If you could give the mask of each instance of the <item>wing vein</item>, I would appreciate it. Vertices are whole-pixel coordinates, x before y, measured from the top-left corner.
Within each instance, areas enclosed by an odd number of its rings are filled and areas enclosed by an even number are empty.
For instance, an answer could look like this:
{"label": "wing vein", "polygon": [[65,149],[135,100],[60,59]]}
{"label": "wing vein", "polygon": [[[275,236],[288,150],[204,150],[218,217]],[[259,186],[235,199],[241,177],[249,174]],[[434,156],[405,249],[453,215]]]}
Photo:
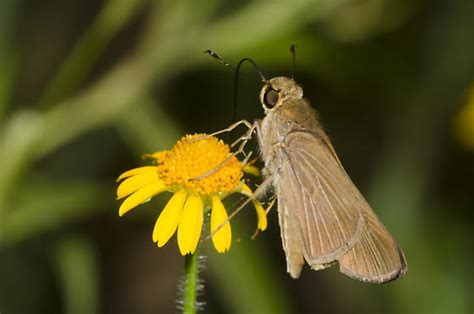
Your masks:
{"label": "wing vein", "polygon": [[333,206],[331,201],[329,199],[321,183],[320,176],[317,175],[316,178],[321,191],[333,214],[336,219],[336,221],[341,232],[344,238],[346,238],[346,234],[343,228],[339,218]]}
{"label": "wing vein", "polygon": [[383,258],[381,254],[380,248],[375,242],[375,235],[370,229],[369,231],[368,231],[370,235],[369,239],[369,242],[371,246],[374,256],[374,263],[376,267],[375,267],[377,271],[377,275],[381,275],[381,271],[385,271],[386,270],[382,270],[382,262]]}
{"label": "wing vein", "polygon": [[[296,174],[292,166],[291,168],[294,174],[293,178],[295,178],[300,189],[303,193],[301,200],[303,204],[305,220],[306,220],[306,225],[308,229],[309,237],[310,235],[309,239],[313,238],[312,233],[312,229],[310,225],[310,220],[308,216],[308,205],[306,202],[305,195],[307,195],[307,189],[305,189],[303,184],[300,179]],[[314,255],[314,251],[312,241],[305,241],[309,247],[311,255]],[[320,235],[318,235],[319,237],[319,242],[321,246],[322,250],[324,250],[324,244],[322,240]],[[312,209],[311,212],[316,222],[317,218],[315,214],[315,210]],[[309,197],[310,202],[312,205],[311,197]],[[301,221],[300,219],[300,223],[302,223]]]}
{"label": "wing vein", "polygon": [[[346,216],[351,217],[351,216],[345,205],[341,201],[334,190],[334,188],[329,183],[324,176],[321,176],[321,180],[322,179],[329,190],[344,211],[346,215]],[[313,165],[309,162],[302,156],[305,163],[310,167],[317,173],[318,173],[317,169],[315,169]],[[310,157],[319,164],[322,169],[324,169],[323,165],[319,160],[308,154],[304,154]],[[333,176],[333,180],[337,180],[334,178]]]}
{"label": "wing vein", "polygon": [[363,230],[362,239],[361,238],[362,242],[359,244],[361,245],[361,249],[360,250],[363,256],[362,260],[364,261],[364,264],[367,271],[371,268],[370,267],[368,263],[368,258],[367,253],[363,246],[366,245],[366,241],[367,241],[366,237],[365,230]]}

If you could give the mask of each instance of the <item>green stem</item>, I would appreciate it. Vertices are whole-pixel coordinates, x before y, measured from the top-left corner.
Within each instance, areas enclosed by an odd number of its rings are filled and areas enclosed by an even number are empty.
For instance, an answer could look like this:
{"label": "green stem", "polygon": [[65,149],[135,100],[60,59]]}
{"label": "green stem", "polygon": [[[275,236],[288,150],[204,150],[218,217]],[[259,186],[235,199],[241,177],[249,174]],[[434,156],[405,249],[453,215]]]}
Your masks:
{"label": "green stem", "polygon": [[197,290],[199,285],[198,268],[199,258],[197,250],[194,254],[186,255],[185,260],[185,276],[183,296],[183,313],[188,314],[192,314],[196,313],[197,303]]}

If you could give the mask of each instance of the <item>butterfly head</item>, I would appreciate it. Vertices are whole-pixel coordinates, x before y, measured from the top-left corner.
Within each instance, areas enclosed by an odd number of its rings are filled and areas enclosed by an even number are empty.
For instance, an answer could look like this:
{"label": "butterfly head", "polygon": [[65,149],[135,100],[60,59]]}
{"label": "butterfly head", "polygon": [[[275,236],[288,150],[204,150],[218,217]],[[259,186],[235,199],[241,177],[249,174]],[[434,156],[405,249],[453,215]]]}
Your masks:
{"label": "butterfly head", "polygon": [[264,81],[264,85],[260,93],[260,100],[265,111],[271,110],[280,106],[285,102],[289,100],[295,100],[303,98],[303,90],[293,79],[286,77],[275,77],[268,81]]}

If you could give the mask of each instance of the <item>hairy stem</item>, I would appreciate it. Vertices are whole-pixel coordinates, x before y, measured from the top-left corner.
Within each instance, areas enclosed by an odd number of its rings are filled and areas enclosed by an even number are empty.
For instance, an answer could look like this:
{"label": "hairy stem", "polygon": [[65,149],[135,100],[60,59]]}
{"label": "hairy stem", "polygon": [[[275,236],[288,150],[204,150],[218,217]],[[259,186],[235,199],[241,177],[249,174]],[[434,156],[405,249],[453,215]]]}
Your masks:
{"label": "hairy stem", "polygon": [[193,254],[186,255],[185,262],[185,276],[183,296],[183,313],[188,314],[192,314],[196,313],[197,303],[197,292],[199,283],[198,272],[198,264],[199,260],[198,253],[197,251]]}

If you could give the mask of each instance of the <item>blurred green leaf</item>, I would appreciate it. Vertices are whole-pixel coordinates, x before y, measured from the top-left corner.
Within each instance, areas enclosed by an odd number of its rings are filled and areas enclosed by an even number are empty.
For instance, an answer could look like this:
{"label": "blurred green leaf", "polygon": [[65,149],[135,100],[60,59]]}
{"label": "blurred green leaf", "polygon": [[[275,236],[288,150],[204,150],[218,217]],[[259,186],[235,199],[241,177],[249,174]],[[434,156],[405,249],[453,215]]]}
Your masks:
{"label": "blurred green leaf", "polygon": [[49,86],[42,97],[40,106],[49,106],[60,100],[66,96],[70,96],[78,87],[89,73],[98,60],[100,55],[107,46],[107,45],[126,23],[130,21],[145,4],[145,0],[112,0],[105,2],[104,6],[93,23],[89,27],[73,49],[71,55],[67,58],[54,79]]}
{"label": "blurred green leaf", "polygon": [[0,248],[3,248],[14,245],[21,241],[44,232],[56,229],[66,224],[90,217],[99,211],[108,210],[106,204],[110,204],[113,188],[109,185],[104,185],[94,182],[57,182],[45,181],[40,179],[23,185],[21,191],[17,195],[17,199],[11,203],[8,212],[4,212],[2,219],[3,226],[0,235]]}
{"label": "blurred green leaf", "polygon": [[78,237],[66,237],[59,240],[56,249],[53,262],[56,267],[57,275],[63,298],[63,311],[68,314],[99,313],[99,284],[98,280],[100,277],[94,249],[88,240]]}
{"label": "blurred green leaf", "polygon": [[0,173],[0,216],[6,211],[6,204],[11,191],[14,190],[22,174],[26,173],[28,164],[34,159],[37,147],[36,143],[42,127],[42,120],[40,115],[30,111],[23,111],[11,116],[4,125],[0,126],[0,159],[3,169]]}
{"label": "blurred green leaf", "polygon": [[142,101],[138,101],[134,107],[126,110],[116,124],[119,131],[124,138],[131,149],[138,154],[150,153],[157,151],[170,149],[178,139],[184,135],[176,121],[165,113],[159,104],[154,103],[152,99],[147,98]]}

